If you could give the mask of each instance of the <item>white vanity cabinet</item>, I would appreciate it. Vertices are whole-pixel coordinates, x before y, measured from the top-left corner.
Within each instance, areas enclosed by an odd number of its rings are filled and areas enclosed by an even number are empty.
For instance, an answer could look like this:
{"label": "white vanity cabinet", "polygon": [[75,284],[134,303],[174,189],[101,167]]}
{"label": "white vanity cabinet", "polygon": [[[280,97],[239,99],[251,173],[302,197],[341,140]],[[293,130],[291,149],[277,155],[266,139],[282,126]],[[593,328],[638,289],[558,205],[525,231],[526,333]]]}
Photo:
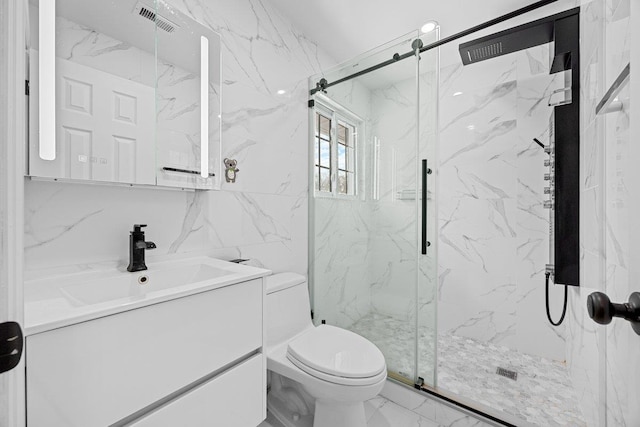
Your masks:
{"label": "white vanity cabinet", "polygon": [[27,394],[27,418],[29,427],[82,427],[119,425],[146,426],[197,426],[254,427],[266,417],[266,359],[262,353],[264,341],[263,310],[264,298],[263,281],[259,278],[43,332],[27,336],[26,344]]}

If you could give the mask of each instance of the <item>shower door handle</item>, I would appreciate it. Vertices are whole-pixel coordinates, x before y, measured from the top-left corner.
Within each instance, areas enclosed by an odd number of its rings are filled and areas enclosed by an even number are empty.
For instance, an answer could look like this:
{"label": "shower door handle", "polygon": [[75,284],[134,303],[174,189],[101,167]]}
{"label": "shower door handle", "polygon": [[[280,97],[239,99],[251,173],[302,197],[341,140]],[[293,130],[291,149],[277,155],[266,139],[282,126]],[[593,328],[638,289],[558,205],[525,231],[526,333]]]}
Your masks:
{"label": "shower door handle", "polygon": [[428,168],[427,163],[427,159],[422,159],[422,179],[421,202],[421,234],[422,246],[421,251],[422,255],[427,254],[427,249],[430,245],[430,243],[427,239],[427,177],[432,171]]}

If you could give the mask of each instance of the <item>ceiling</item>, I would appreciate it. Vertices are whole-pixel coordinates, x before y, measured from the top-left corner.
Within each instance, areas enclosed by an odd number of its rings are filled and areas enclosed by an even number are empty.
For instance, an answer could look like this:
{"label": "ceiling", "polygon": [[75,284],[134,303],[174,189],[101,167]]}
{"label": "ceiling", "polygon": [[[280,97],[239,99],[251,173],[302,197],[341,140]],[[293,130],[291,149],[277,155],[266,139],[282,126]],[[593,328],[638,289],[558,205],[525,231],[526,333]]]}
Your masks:
{"label": "ceiling", "polygon": [[[347,60],[409,32],[418,29],[428,20],[436,20],[440,25],[443,38],[535,2],[534,0],[348,0],[270,0],[292,23],[310,39],[324,49],[339,63]],[[559,0],[553,4],[514,20],[500,27],[494,27],[492,31],[546,16],[568,8],[575,4],[575,0]]]}

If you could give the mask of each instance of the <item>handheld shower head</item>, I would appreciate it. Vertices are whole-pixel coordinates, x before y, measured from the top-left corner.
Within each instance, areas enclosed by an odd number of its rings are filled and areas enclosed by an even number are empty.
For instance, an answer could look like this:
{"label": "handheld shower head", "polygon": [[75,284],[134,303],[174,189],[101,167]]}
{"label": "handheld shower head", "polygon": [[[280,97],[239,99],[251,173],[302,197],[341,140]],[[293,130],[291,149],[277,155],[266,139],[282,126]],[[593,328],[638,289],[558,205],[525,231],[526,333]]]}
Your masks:
{"label": "handheld shower head", "polygon": [[550,146],[546,146],[536,138],[533,138],[533,141],[541,147],[544,151],[546,153],[550,155],[551,155],[551,148]]}

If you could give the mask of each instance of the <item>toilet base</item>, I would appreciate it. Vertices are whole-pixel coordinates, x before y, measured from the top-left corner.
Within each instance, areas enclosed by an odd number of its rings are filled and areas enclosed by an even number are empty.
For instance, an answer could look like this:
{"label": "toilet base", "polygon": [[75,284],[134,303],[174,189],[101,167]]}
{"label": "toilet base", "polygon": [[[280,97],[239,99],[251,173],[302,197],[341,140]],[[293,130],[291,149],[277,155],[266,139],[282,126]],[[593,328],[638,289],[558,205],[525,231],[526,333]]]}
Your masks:
{"label": "toilet base", "polygon": [[267,409],[272,416],[285,427],[313,427],[314,417],[313,413],[304,415],[292,410],[288,407],[287,403],[276,397],[272,396],[268,396],[267,401]]}
{"label": "toilet base", "polygon": [[269,372],[270,389],[267,395],[267,408],[274,418],[280,422],[284,427],[312,427],[314,418],[314,400],[304,390],[301,385],[292,380],[274,373]]}
{"label": "toilet base", "polygon": [[296,410],[292,410],[291,405],[276,396],[269,396],[267,400],[268,411],[285,427],[366,427],[366,420],[363,402],[344,404],[316,400],[315,405],[315,413],[302,414]]}
{"label": "toilet base", "polygon": [[366,427],[366,420],[363,402],[340,403],[335,401],[330,401],[316,400],[315,405],[315,415],[313,427]]}

